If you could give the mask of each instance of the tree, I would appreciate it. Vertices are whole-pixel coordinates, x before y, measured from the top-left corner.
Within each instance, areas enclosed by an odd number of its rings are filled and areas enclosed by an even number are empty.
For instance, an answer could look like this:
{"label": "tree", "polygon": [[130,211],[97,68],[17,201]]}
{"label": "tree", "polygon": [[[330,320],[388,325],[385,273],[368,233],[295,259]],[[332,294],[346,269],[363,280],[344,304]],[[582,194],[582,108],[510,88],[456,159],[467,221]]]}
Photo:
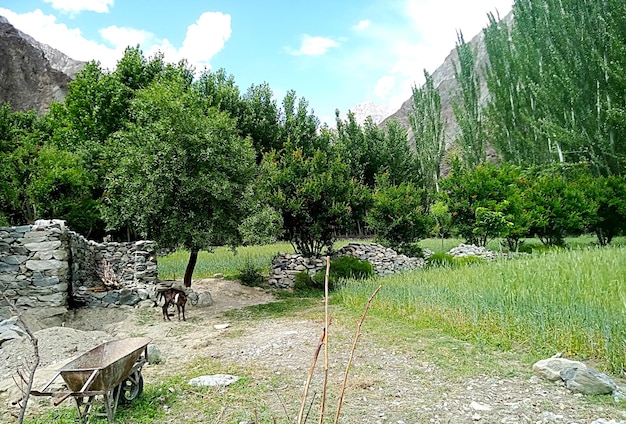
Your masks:
{"label": "tree", "polygon": [[397,185],[392,184],[387,174],[381,174],[377,179],[377,186],[373,194],[373,206],[366,218],[367,222],[371,229],[375,231],[380,242],[397,250],[402,253],[412,253],[411,245],[428,235],[432,229],[432,222],[426,204],[426,194],[424,190],[409,182],[404,182]]}
{"label": "tree", "polygon": [[472,168],[486,161],[486,143],[482,125],[482,107],[480,103],[481,93],[480,82],[475,65],[474,54],[470,45],[465,42],[462,32],[459,31],[457,35],[458,39],[456,47],[458,58],[458,64],[453,62],[455,78],[459,86],[461,102],[453,101],[452,103],[454,114],[460,129],[460,133],[456,140],[461,150],[461,155],[466,167]]}
{"label": "tree", "polygon": [[270,152],[272,150],[279,150],[283,147],[279,136],[280,132],[279,121],[279,111],[271,89],[267,83],[259,85],[254,85],[250,86],[242,98],[243,106],[243,115],[238,124],[241,129],[243,136],[250,136],[257,154],[257,163],[261,162],[263,154]]}
{"label": "tree", "polygon": [[205,98],[196,84],[190,86],[185,78],[174,75],[167,80],[159,79],[135,93],[130,110],[133,120],[108,141],[115,147],[107,163],[112,169],[107,177],[103,214],[109,229],[118,229],[130,225],[134,226],[142,236],[155,240],[164,248],[187,248],[191,253],[184,279],[185,286],[189,287],[199,250],[219,245],[237,246],[241,241],[240,224],[254,207],[254,153],[250,140],[241,138],[233,120],[227,114],[205,104]]}
{"label": "tree", "polygon": [[360,183],[350,177],[349,169],[331,149],[327,151],[319,149],[307,156],[302,148],[297,148],[289,141],[281,153],[273,152],[265,155],[262,164],[263,180],[266,185],[267,200],[272,207],[281,213],[284,227],[284,236],[294,247],[297,252],[307,256],[319,256],[324,249],[331,250],[337,235],[345,231],[350,223],[351,211],[351,202]]}
{"label": "tree", "polygon": [[441,200],[438,200],[430,206],[430,213],[432,217],[435,222],[435,227],[433,231],[435,234],[441,237],[442,247],[442,251],[444,248],[444,241],[445,235],[449,232],[449,228],[452,220],[452,216],[448,209],[447,205]]}
{"label": "tree", "polygon": [[532,207],[529,211],[531,224],[530,230],[544,245],[564,246],[564,236],[569,235],[576,235],[582,233],[597,209],[597,204],[580,183],[579,170],[564,166],[554,166],[536,170],[534,175],[530,176],[531,181],[529,186],[523,194],[527,201]]}
{"label": "tree", "polygon": [[600,245],[603,246],[610,244],[613,238],[618,235],[626,233],[626,178],[622,176],[610,176],[590,179],[586,188],[588,191],[588,196],[592,198],[597,206],[596,213],[591,215],[590,229],[594,231]]}
{"label": "tree", "polygon": [[410,125],[414,135],[419,166],[426,187],[439,191],[438,181],[441,175],[441,164],[446,149],[443,128],[443,122],[441,116],[441,101],[439,91],[435,88],[432,76],[424,69],[425,84],[420,88],[413,87],[413,107],[409,114]]}

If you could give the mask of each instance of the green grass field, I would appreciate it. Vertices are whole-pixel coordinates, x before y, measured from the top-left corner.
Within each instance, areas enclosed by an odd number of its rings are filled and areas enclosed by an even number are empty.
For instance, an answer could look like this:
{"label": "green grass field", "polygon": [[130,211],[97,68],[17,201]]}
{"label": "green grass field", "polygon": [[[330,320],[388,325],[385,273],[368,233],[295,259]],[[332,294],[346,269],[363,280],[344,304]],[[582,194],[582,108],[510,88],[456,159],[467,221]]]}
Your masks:
{"label": "green grass field", "polygon": [[595,248],[590,247],[585,249],[559,250],[512,260],[505,260],[456,268],[436,268],[366,281],[347,281],[337,295],[337,301],[349,307],[359,309],[363,307],[368,296],[381,283],[383,287],[372,305],[372,313],[392,319],[408,320],[420,328],[437,328],[452,336],[478,344],[504,349],[518,349],[539,355],[552,355],[559,351],[568,356],[599,361],[607,370],[618,373],[626,367],[626,247]]}

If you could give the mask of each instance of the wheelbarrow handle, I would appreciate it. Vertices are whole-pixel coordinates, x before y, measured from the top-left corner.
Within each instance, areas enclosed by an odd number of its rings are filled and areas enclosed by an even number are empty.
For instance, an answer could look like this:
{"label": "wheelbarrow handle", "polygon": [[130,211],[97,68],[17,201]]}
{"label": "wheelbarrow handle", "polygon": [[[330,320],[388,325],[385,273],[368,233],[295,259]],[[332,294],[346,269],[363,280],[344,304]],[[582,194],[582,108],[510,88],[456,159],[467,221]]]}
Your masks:
{"label": "wheelbarrow handle", "polygon": [[57,406],[63,402],[74,393],[70,391],[71,392],[61,392],[55,393],[54,397],[60,397],[54,401],[52,405]]}

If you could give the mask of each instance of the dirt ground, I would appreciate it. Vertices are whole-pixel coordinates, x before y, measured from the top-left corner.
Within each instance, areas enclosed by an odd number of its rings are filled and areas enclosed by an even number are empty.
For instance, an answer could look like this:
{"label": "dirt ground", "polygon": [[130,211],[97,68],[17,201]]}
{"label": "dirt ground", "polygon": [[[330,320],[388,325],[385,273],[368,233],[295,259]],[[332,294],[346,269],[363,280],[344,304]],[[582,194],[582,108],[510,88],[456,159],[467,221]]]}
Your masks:
{"label": "dirt ground", "polygon": [[[457,374],[447,367],[456,362],[467,368],[462,348],[448,348],[450,340],[436,334],[413,340],[394,340],[393,334],[384,339],[369,337],[364,329],[352,367],[341,422],[346,423],[588,423],[621,423],[626,417],[622,402],[618,405],[608,401],[595,401],[573,394],[560,385],[542,381],[532,375],[530,366],[509,355],[470,356],[487,364],[476,364],[476,373]],[[42,359],[34,387],[41,387],[64,362],[107,340],[137,336],[151,337],[163,356],[163,364],[144,366],[143,375],[147,383],[164,378],[178,368],[201,358],[210,358],[226,365],[232,363],[252,371],[248,377],[260,384],[274,384],[273,389],[291,402],[287,409],[282,400],[274,405],[278,415],[292,414],[323,327],[323,311],[320,307],[289,317],[255,320],[225,316],[223,312],[275,300],[272,295],[260,289],[247,287],[232,281],[208,279],[193,282],[195,291],[209,291],[214,301],[212,306],[196,307],[188,305],[186,322],[163,322],[160,308],[89,308],[78,310],[60,327],[52,327],[37,332]],[[14,423],[17,409],[12,403],[20,396],[13,377],[28,349],[24,340],[5,343],[0,351],[0,421]],[[331,326],[334,335],[330,345],[334,352],[329,364],[332,385],[339,385],[348,358],[355,324],[338,321]],[[35,399],[29,406],[29,414],[38,414],[50,406]],[[438,345],[448,358],[445,364],[432,355]],[[207,422],[197,413],[190,412],[187,422]]]}

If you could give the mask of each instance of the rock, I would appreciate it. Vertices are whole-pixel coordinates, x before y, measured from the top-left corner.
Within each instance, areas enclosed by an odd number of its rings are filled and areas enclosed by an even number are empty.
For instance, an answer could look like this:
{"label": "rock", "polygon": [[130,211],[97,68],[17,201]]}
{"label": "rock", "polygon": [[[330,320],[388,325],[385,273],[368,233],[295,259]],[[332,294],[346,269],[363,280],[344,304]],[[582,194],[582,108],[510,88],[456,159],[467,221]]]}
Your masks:
{"label": "rock", "polygon": [[532,369],[535,374],[550,381],[557,381],[562,379],[561,375],[561,371],[570,368],[586,368],[586,365],[578,361],[574,361],[563,358],[547,358],[539,361],[532,365]]}
{"label": "rock", "polygon": [[230,324],[226,323],[224,324],[218,324],[214,325],[214,328],[218,330],[222,330],[230,327]]}
{"label": "rock", "polygon": [[163,362],[161,361],[163,361],[161,352],[155,344],[151,343],[147,345],[147,355],[148,363],[153,364],[158,364]]}
{"label": "rock", "polygon": [[21,338],[21,337],[17,332],[10,330],[6,331],[2,331],[0,334],[0,346],[5,342],[10,340],[17,339]]}
{"label": "rock", "polygon": [[470,408],[477,411],[491,411],[493,408],[489,405],[485,404],[481,404],[477,402],[473,401],[472,401],[470,405]]}
{"label": "rock", "polygon": [[211,295],[209,291],[205,291],[197,294],[198,298],[197,302],[197,306],[201,307],[204,306],[210,306],[214,303]]}
{"label": "rock", "polygon": [[606,375],[585,367],[583,368],[568,368],[560,372],[561,378],[566,382],[566,387],[576,393],[581,393],[586,395],[605,394],[610,394],[618,389],[614,381]]}
{"label": "rock", "polygon": [[224,274],[222,273],[217,273],[213,275],[213,278],[218,279],[222,279],[224,278]]}
{"label": "rock", "polygon": [[225,374],[217,374],[213,375],[201,376],[189,380],[188,384],[194,386],[227,386],[239,380],[241,378],[236,376]]}

